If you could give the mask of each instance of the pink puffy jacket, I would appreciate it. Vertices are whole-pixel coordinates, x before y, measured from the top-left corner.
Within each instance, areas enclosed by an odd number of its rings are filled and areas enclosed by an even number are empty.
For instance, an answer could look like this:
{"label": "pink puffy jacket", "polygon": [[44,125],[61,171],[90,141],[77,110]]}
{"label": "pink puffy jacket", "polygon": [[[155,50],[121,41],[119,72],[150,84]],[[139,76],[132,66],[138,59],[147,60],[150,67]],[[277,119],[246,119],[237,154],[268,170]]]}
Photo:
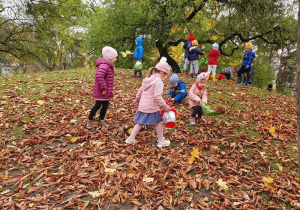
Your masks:
{"label": "pink puffy jacket", "polygon": [[[114,72],[115,66],[110,63],[104,59],[100,58],[96,60],[95,65],[97,68],[95,79],[94,90],[93,95],[96,100],[99,99],[103,100],[107,99],[108,100],[113,97],[114,76]],[[103,91],[106,90],[106,94],[102,96],[102,91]]]}
{"label": "pink puffy jacket", "polygon": [[200,106],[200,103],[207,103],[207,96],[206,87],[205,87],[200,90],[199,89],[196,85],[196,82],[191,88],[189,92],[189,96],[188,97],[189,101],[189,105],[191,109],[194,106]]}
{"label": "pink puffy jacket", "polygon": [[136,101],[138,104],[138,109],[140,112],[147,113],[153,113],[159,111],[160,111],[160,107],[164,108],[166,107],[166,103],[162,97],[163,90],[164,86],[164,84],[161,77],[157,74],[154,74],[149,77],[147,77],[143,80],[142,85],[139,90],[136,96]]}

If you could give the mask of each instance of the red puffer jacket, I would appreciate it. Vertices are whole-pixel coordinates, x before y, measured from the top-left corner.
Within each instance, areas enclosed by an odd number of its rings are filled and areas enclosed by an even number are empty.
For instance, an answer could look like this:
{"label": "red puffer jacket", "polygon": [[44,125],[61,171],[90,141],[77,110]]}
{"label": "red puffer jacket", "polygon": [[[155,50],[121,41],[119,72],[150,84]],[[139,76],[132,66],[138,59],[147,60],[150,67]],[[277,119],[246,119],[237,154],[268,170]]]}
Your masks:
{"label": "red puffer jacket", "polygon": [[208,57],[208,65],[217,65],[218,63],[218,59],[220,55],[220,53],[217,49],[214,49],[210,50]]}

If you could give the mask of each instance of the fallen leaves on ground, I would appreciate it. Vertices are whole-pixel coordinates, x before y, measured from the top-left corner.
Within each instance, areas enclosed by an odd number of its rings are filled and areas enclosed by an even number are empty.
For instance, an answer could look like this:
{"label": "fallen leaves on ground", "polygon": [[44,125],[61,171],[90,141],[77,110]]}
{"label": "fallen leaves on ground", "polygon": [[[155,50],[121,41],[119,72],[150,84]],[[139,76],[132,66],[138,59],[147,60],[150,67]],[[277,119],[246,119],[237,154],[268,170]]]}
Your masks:
{"label": "fallen leaves on ground", "polygon": [[[296,135],[297,130],[295,100],[296,99],[252,87],[239,86],[228,81],[208,82],[208,104],[213,109],[226,114],[216,117],[205,116],[206,122],[196,119],[197,126],[190,126],[187,119],[191,112],[186,99],[184,106],[172,105],[177,111],[175,128],[170,129],[164,128],[164,136],[172,142],[170,147],[156,148],[157,141],[155,126],[146,126],[138,134],[136,144],[128,145],[124,143],[135,123],[133,118],[138,108],[132,103],[142,80],[130,77],[132,70],[122,69],[116,71],[114,97],[111,101],[105,120],[111,128],[99,127],[94,120],[92,130],[86,130],[86,120],[90,110],[94,104],[93,94],[94,69],[84,69],[25,75],[18,75],[10,77],[1,77],[0,90],[1,97],[0,106],[0,208],[5,209],[25,209],[29,208],[44,209],[55,207],[69,209],[89,209],[114,207],[122,209],[171,209],[175,207],[182,209],[262,209],[272,206],[279,208],[300,208],[300,189],[298,177],[298,170]],[[179,74],[182,80],[186,82],[189,89],[195,80]],[[170,83],[166,82],[164,93],[165,100]]]}

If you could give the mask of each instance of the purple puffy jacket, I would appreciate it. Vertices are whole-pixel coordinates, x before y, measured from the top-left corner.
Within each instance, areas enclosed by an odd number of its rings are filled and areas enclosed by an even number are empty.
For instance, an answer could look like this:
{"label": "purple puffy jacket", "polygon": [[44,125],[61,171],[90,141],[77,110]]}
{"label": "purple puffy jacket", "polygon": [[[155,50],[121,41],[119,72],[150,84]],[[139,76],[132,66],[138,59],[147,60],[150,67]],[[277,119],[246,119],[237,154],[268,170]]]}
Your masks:
{"label": "purple puffy jacket", "polygon": [[[114,65],[113,65],[104,59],[102,58],[100,58],[96,60],[95,65],[97,68],[96,74],[95,77],[95,82],[93,95],[96,100],[99,99],[107,99],[107,100],[113,97],[114,74],[114,69],[115,69]],[[106,95],[102,95],[102,91],[103,91],[106,90]]]}

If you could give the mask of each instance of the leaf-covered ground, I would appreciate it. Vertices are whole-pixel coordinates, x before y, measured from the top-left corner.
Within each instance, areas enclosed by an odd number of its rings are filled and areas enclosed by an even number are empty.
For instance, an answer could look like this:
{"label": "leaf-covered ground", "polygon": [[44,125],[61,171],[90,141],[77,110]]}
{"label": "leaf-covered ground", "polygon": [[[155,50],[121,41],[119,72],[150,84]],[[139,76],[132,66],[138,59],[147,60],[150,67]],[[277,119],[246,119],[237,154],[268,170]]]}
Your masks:
{"label": "leaf-covered ground", "polygon": [[[0,205],[1,209],[261,209],[269,207],[276,209],[300,208],[300,188],[298,176],[295,99],[254,87],[243,87],[232,82],[208,81],[208,104],[211,109],[226,107],[226,114],[216,117],[206,117],[207,121],[203,123],[197,119],[197,126],[189,126],[188,119],[191,112],[186,100],[184,106],[173,106],[178,111],[176,128],[164,128],[164,136],[172,142],[170,147],[160,149],[156,145],[155,126],[146,126],[137,136],[138,143],[129,146],[124,143],[130,129],[134,124],[133,117],[138,109],[131,103],[142,81],[130,77],[132,70],[120,69],[116,71],[114,97],[110,104],[106,118],[111,127],[107,129],[96,125],[95,121],[93,130],[87,130],[85,121],[94,102],[92,95],[95,69],[76,70],[0,77]],[[180,74],[181,79],[186,82],[189,89],[195,80]],[[165,87],[165,94],[170,86],[167,80]]]}

